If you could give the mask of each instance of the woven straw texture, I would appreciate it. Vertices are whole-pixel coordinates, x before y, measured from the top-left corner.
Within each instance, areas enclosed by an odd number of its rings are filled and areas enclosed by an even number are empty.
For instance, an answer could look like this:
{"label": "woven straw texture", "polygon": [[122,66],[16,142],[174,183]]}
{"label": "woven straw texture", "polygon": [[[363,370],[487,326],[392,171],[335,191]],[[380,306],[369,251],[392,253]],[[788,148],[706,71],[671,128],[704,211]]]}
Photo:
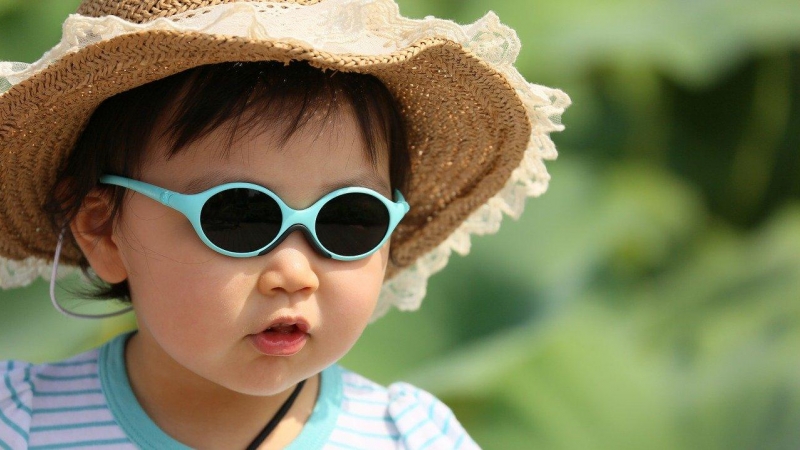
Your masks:
{"label": "woven straw texture", "polygon": [[[77,14],[92,17],[99,17],[111,15],[116,16],[131,22],[142,23],[161,18],[168,18],[200,9],[221,4],[232,3],[239,0],[125,0],[97,1],[89,0],[82,3],[77,10]],[[272,0],[271,2],[261,1],[261,3],[284,3],[305,5],[316,4],[321,0]]]}
{"label": "woven straw texture", "polygon": [[[557,155],[548,133],[562,129],[558,118],[570,101],[561,91],[528,84],[512,66],[520,46],[515,34],[490,14],[469,27],[438,19],[413,20],[402,18],[391,0],[340,0],[265,2],[235,2],[227,0],[86,1],[65,25],[63,41],[34,64],[0,63],[0,118],[0,257],[0,287],[23,285],[46,271],[57,241],[40,208],[59,166],[70,151],[92,112],[104,99],[137,86],[200,65],[229,61],[302,60],[322,69],[370,73],[382,80],[400,103],[408,128],[412,167],[409,192],[404,193],[412,208],[393,236],[391,264],[376,315],[383,314],[392,304],[402,309],[415,309],[424,295],[427,278],[443,267],[452,251],[467,253],[470,235],[495,232],[503,214],[520,215],[525,197],[543,193],[550,179],[542,162]],[[79,257],[77,248],[65,247],[63,259],[73,265]]]}

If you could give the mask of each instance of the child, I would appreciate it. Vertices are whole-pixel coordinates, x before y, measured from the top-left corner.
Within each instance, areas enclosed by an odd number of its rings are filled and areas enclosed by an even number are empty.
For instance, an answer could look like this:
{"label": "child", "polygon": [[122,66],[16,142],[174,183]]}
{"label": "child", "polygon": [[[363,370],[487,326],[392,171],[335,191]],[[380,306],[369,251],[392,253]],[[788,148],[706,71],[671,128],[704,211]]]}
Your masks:
{"label": "child", "polygon": [[495,232],[503,213],[519,215],[525,196],[542,194],[549,180],[541,160],[556,157],[548,133],[560,129],[556,119],[570,101],[562,92],[526,83],[512,66],[518,50],[516,35],[490,14],[469,28],[438,19],[412,20],[401,17],[392,0],[306,0],[263,2],[204,0],[86,0],[65,23],[63,41],[32,66],[0,64],[0,208],[0,249],[4,287],[23,285],[64,265],[82,267],[97,286],[93,297],[123,299],[134,312],[139,330],[113,339],[100,348],[59,363],[37,365],[8,360],[0,365],[0,448],[351,448],[477,448],[446,406],[426,392],[402,382],[384,388],[336,365],[369,323],[393,305],[405,310],[418,308],[429,276],[444,266],[452,249],[466,254],[471,233]]}

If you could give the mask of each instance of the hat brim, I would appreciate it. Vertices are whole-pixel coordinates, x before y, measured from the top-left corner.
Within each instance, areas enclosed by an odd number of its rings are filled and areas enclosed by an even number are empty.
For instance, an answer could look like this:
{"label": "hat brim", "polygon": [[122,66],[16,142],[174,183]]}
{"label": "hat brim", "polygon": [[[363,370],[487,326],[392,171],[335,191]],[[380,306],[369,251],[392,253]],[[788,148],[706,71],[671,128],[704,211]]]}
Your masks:
{"label": "hat brim", "polygon": [[[521,101],[505,77],[455,42],[442,38],[426,38],[386,55],[335,54],[316,50],[301,42],[253,39],[163,30],[150,30],[119,36],[70,53],[12,87],[0,97],[0,186],[4,194],[0,199],[0,255],[17,261],[31,256],[51,260],[58,238],[41,208],[59,170],[97,105],[113,95],[197,66],[232,61],[305,61],[321,69],[371,74],[382,80],[401,106],[408,133],[411,168],[408,192],[403,192],[412,209],[394,233],[388,278],[440,244],[473,212],[502,188],[515,168],[519,166],[531,138],[531,122]],[[61,256],[68,264],[76,264],[81,257],[79,249],[68,245]]]}

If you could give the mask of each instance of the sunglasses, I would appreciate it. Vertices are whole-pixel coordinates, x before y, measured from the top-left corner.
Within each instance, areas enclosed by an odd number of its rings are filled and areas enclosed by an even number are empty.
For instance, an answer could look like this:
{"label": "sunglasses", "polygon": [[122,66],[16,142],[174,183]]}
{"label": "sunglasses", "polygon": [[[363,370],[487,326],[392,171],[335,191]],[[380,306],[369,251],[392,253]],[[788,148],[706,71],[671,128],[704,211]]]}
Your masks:
{"label": "sunglasses", "polygon": [[357,260],[371,255],[385,243],[399,222],[409,210],[409,206],[399,191],[395,191],[394,203],[376,191],[361,187],[345,187],[329,193],[307,208],[300,210],[292,209],[273,192],[262,186],[243,182],[227,183],[193,195],[182,194],[136,180],[113,175],[100,176],[100,183],[128,188],[178,211],[188,218],[201,240],[213,250],[230,257],[252,257],[266,254],[278,245],[293,231],[301,230],[315,249],[325,257],[346,261]]}

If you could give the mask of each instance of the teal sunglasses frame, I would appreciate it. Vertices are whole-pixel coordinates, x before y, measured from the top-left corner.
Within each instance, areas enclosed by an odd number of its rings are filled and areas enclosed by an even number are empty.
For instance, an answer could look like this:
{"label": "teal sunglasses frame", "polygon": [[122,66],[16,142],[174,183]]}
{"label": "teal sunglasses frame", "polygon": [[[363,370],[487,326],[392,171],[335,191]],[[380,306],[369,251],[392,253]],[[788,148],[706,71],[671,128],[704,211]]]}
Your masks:
{"label": "teal sunglasses frame", "polygon": [[[343,261],[353,261],[367,257],[382,247],[410,208],[399,190],[394,191],[394,203],[374,190],[363,187],[345,187],[328,193],[306,209],[296,210],[288,206],[277,194],[262,186],[245,182],[226,183],[196,194],[182,194],[140,181],[114,175],[102,175],[99,180],[103,184],[119,186],[139,193],[181,213],[190,221],[196,233],[205,244],[213,250],[226,256],[242,258],[264,255],[276,247],[292,232],[299,229],[316,250],[325,257]],[[260,249],[244,253],[232,252],[219,247],[209,240],[204,232],[200,221],[202,208],[211,197],[225,190],[245,188],[261,192],[275,200],[279,207],[283,218],[280,229],[273,240]],[[335,198],[350,193],[366,194],[378,199],[385,205],[389,214],[389,223],[385,236],[372,250],[362,254],[351,256],[338,255],[328,250],[317,238],[315,224],[318,213],[326,203]]]}

